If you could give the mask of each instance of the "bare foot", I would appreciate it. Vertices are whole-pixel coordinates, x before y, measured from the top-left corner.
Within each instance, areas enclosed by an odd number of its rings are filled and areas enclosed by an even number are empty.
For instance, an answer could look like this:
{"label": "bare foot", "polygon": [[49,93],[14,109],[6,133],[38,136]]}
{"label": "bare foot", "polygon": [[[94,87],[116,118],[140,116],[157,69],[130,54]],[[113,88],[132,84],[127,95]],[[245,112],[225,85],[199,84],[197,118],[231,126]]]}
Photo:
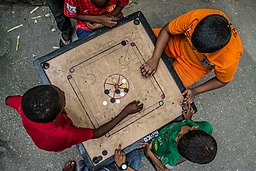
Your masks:
{"label": "bare foot", "polygon": [[65,163],[64,168],[63,166],[62,171],[75,171],[76,169],[76,162],[74,161],[67,161],[69,162]]}

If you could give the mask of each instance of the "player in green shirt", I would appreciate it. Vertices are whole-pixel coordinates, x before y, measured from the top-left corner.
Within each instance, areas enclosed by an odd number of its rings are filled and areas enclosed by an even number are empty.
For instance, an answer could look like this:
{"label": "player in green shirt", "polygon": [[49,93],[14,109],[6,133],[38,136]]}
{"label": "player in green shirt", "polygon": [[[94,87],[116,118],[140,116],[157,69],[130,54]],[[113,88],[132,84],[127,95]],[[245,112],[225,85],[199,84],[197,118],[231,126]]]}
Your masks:
{"label": "player in green shirt", "polygon": [[217,144],[214,138],[211,136],[212,132],[212,127],[209,123],[205,121],[197,122],[192,121],[191,119],[194,112],[190,105],[188,107],[188,111],[183,113],[185,120],[181,122],[173,123],[170,124],[161,129],[159,135],[150,143],[141,143],[142,147],[146,147],[146,153],[156,165],[158,167],[163,171],[172,169],[180,162],[185,159],[195,163],[204,164],[211,162],[215,158],[217,151]]}

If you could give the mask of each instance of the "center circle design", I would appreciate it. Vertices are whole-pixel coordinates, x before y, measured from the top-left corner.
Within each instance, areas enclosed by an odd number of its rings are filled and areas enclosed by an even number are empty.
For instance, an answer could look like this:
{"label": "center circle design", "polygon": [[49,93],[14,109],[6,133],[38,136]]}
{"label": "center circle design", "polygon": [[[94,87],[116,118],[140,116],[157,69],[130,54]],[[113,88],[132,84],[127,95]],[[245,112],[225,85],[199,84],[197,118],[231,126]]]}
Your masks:
{"label": "center circle design", "polygon": [[104,94],[105,94],[110,97],[110,101],[111,103],[115,103],[118,100],[119,103],[119,99],[120,99],[126,96],[129,91],[129,84],[128,79],[124,76],[120,74],[114,74],[112,75],[111,75],[105,80],[104,85]]}

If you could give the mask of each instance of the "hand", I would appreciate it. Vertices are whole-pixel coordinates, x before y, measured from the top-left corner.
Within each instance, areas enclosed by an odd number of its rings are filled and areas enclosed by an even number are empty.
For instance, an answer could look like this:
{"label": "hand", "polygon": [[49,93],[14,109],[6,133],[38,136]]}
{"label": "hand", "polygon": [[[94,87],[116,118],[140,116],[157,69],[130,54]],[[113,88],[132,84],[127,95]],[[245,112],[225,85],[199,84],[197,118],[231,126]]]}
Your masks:
{"label": "hand", "polygon": [[152,146],[154,139],[152,139],[150,143],[146,142],[142,142],[140,143],[140,147],[138,148],[145,148],[147,153],[151,151],[152,147]]}
{"label": "hand", "polygon": [[116,25],[117,25],[118,18],[111,15],[101,15],[99,16],[100,20],[100,23],[107,27],[112,27]]}
{"label": "hand", "polygon": [[182,111],[182,114],[185,120],[191,120],[192,117],[194,113],[193,107],[192,109],[191,104],[188,104],[187,107],[187,111]]}
{"label": "hand", "polygon": [[121,167],[122,164],[126,162],[126,157],[125,153],[121,150],[121,144],[119,144],[118,149],[115,149],[114,158],[115,162],[118,167]]}
{"label": "hand", "polygon": [[158,66],[159,60],[159,58],[150,57],[152,58],[150,59],[140,67],[141,72],[142,76],[146,78],[152,75],[154,75],[154,74],[156,71]]}
{"label": "hand", "polygon": [[195,90],[193,89],[188,89],[186,90],[181,94],[186,97],[184,98],[182,103],[185,104],[189,104],[193,103],[194,99],[197,94]]}
{"label": "hand", "polygon": [[94,23],[88,22],[86,23],[89,29],[90,28],[91,30],[95,30],[101,28],[105,27],[103,26],[105,25],[98,23]]}
{"label": "hand", "polygon": [[123,111],[125,114],[126,115],[134,114],[135,113],[140,112],[143,108],[143,103],[140,104],[140,101],[134,101],[130,103],[123,109]]}

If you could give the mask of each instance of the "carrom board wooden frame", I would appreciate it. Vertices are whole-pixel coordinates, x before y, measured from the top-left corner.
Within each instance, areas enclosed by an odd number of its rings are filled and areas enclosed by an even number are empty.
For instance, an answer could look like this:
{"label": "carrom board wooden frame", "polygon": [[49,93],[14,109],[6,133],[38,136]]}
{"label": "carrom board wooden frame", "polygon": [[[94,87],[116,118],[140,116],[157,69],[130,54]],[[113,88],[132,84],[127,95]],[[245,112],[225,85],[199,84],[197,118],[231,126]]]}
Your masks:
{"label": "carrom board wooden frame", "polygon": [[[138,71],[131,68],[121,69],[127,75],[113,73],[117,70],[111,70],[108,75],[113,81],[113,77],[119,80],[112,83],[118,86],[121,78],[128,82],[123,84],[127,94],[135,92],[136,88],[140,86],[138,96],[143,93],[144,89],[141,89],[140,83],[133,80],[133,84],[127,83],[137,74],[138,79],[139,66],[149,59],[156,40],[150,26],[141,12],[137,12],[119,20],[118,25],[112,29],[104,28],[95,32],[88,37],[80,39],[64,47],[34,61],[34,64],[44,84],[54,84],[60,87],[66,93],[67,104],[80,104],[81,108],[87,115],[83,118],[73,118],[72,114],[74,110],[72,111],[70,106],[66,106],[66,111],[71,114],[71,118],[77,126],[96,128],[103,124],[99,122],[101,116],[97,116],[97,112],[100,113],[104,109],[103,105],[99,105],[99,112],[96,107],[92,105],[101,99],[105,100],[112,105],[116,105],[110,103],[105,91],[99,97],[95,98],[88,96],[93,90],[88,87],[99,80],[102,82],[104,78],[107,85],[111,84],[106,77],[100,78],[103,73],[98,74],[92,70],[89,73],[88,68],[96,68],[99,66],[106,74],[109,69],[105,69],[102,60],[115,62],[110,54],[120,55],[121,57],[117,59],[121,67],[127,67],[129,61],[126,56],[133,56],[132,61],[138,60],[136,67]],[[154,76],[141,83],[153,88],[150,90],[156,100],[151,100],[149,107],[145,108],[141,113],[133,116],[129,116],[129,119],[124,120],[106,135],[96,140],[90,140],[77,145],[81,154],[90,168],[99,168],[113,162],[113,153],[114,149],[120,142],[125,145],[124,151],[127,153],[138,147],[138,142],[151,140],[158,132],[158,129],[178,117],[179,120],[182,120],[181,114],[181,110],[173,116],[169,120],[164,112],[174,112],[169,108],[177,108],[178,100],[182,99],[181,93],[185,88],[172,66],[172,61],[163,54],[160,61],[158,71]],[[125,26],[129,27],[129,24],[138,25],[137,34],[139,27],[146,36],[147,43],[151,49],[150,53],[144,55],[140,50],[142,45],[136,43],[136,38],[132,38],[133,31],[130,37],[125,35],[117,41],[106,41],[106,35],[114,39],[118,39],[112,32],[116,34],[118,29],[122,28],[125,34]],[[158,125],[155,129],[152,129],[147,133],[133,139],[134,132],[129,135],[129,131],[136,131],[135,127],[143,128],[147,126],[146,121],[154,117],[149,115],[161,108],[162,117],[166,119],[163,124]],[[93,48],[92,41],[100,48],[96,50],[91,49],[87,52],[89,57],[85,57],[83,60],[77,61],[72,55],[83,52],[83,47]],[[168,79],[173,81],[169,83],[174,85],[172,88],[176,91],[175,100],[168,99],[170,95],[167,90],[169,84]],[[93,163],[92,157],[103,156],[103,159],[97,164]],[[114,97],[114,101],[119,100],[119,104],[124,98],[119,96],[115,97],[119,92],[113,91]],[[78,103],[72,102],[70,91],[75,95]],[[90,121],[85,125],[79,123],[79,119],[85,119]],[[158,79],[159,73],[164,76],[164,79]],[[103,149],[108,149],[107,154],[103,155]],[[65,71],[61,69],[64,65],[68,66]],[[83,91],[83,82],[88,86]],[[124,107],[124,103],[123,106],[113,113],[117,113]],[[100,153],[96,150],[89,149],[91,148],[95,149],[99,148]],[[193,103],[192,105],[196,112],[196,107]],[[127,143],[123,140],[128,137]],[[135,135],[139,134],[144,131],[140,131]],[[85,73],[86,77],[80,75]],[[164,91],[162,85],[166,86]],[[126,75],[131,76],[126,79]],[[99,46],[95,40],[98,40]],[[147,125],[151,127],[152,123]],[[123,137],[119,137],[122,133]],[[143,58],[146,55],[147,59]],[[131,96],[136,98],[136,95]],[[65,62],[62,63],[60,59]],[[72,91],[67,88],[68,86]],[[137,37],[142,39],[143,37]],[[90,55],[90,51],[93,51]],[[62,78],[65,78],[63,82]],[[109,121],[111,118],[107,118]]]}

